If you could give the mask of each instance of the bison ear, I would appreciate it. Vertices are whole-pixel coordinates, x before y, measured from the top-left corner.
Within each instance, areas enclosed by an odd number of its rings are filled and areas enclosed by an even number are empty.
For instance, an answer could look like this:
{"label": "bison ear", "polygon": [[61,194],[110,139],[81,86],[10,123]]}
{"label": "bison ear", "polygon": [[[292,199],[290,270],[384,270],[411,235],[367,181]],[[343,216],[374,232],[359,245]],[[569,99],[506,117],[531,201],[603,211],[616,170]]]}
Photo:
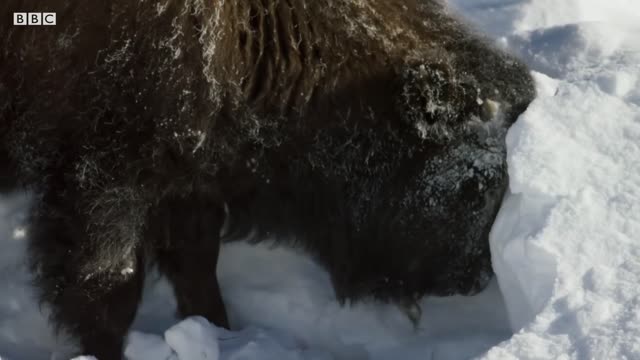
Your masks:
{"label": "bison ear", "polygon": [[416,132],[423,140],[436,143],[448,143],[462,126],[464,122],[472,117],[481,117],[481,103],[478,89],[471,81],[463,81],[449,64],[443,63],[433,63],[431,64],[420,64],[406,67],[402,72],[401,76],[402,86],[396,102],[399,114],[404,122],[415,128]]}

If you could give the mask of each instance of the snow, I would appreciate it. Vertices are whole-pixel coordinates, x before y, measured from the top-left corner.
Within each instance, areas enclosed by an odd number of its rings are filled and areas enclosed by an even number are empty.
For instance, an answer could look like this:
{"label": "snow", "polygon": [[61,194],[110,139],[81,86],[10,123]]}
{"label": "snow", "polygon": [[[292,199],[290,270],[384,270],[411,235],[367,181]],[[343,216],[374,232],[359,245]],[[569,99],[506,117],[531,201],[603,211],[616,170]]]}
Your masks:
{"label": "snow", "polygon": [[219,359],[220,354],[220,350],[217,342],[209,340],[212,339],[217,339],[217,332],[204,317],[191,317],[173,326],[165,331],[164,338],[169,347],[174,350],[179,359],[204,359],[215,360]]}
{"label": "snow", "polygon": [[[506,198],[492,231],[491,240],[493,263],[506,304],[514,336],[481,357],[487,359],[640,359],[640,152],[640,42],[637,37],[640,21],[640,3],[628,1],[511,1],[495,8],[489,1],[455,1],[456,7],[497,38],[499,43],[521,56],[533,69],[540,95],[509,132],[507,139],[511,194]],[[511,21],[491,30],[491,17],[501,18],[501,14],[510,14]]]}
{"label": "snow", "polygon": [[[172,315],[175,305],[167,282],[150,277],[143,302],[124,351],[129,360],[254,359],[272,360],[387,359],[640,359],[640,38],[640,2],[630,0],[448,0],[451,8],[501,45],[519,55],[530,65],[537,83],[539,96],[513,127],[507,137],[510,189],[491,234],[491,248],[497,279],[482,293],[473,297],[428,298],[421,301],[423,312],[416,328],[397,307],[370,302],[341,307],[335,298],[327,274],[307,257],[287,249],[236,243],[224,246],[219,278],[234,331],[217,328],[198,317],[178,321]],[[29,202],[27,193],[0,196],[0,360],[49,359],[52,350],[60,360],[68,350],[64,336],[56,340],[46,322],[46,308],[40,309],[33,296],[23,258],[28,229],[24,227],[25,210]]]}

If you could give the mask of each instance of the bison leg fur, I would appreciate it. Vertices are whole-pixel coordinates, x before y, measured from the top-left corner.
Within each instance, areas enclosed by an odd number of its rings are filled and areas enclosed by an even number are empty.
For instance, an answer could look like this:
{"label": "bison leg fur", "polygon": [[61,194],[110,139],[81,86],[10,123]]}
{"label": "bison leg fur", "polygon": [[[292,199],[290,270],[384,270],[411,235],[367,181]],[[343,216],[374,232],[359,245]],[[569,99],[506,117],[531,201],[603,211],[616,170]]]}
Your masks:
{"label": "bison leg fur", "polygon": [[124,270],[89,273],[85,271],[83,259],[92,258],[87,252],[92,251],[78,244],[86,243],[85,225],[78,220],[76,214],[62,214],[56,211],[46,211],[50,214],[35,214],[30,229],[30,241],[31,265],[34,270],[34,280],[39,291],[41,301],[50,306],[52,321],[58,331],[62,330],[66,334],[77,340],[82,354],[90,354],[101,360],[122,360],[122,350],[125,336],[135,316],[142,293],[144,278],[144,262],[140,253],[132,256]]}
{"label": "bison leg fur", "polygon": [[162,201],[154,211],[149,226],[155,235],[157,252],[156,256],[160,271],[167,276],[173,287],[178,305],[178,316],[183,317],[195,315],[203,316],[216,325],[228,328],[228,322],[218,282],[216,270],[220,247],[220,229],[224,221],[224,208],[204,194],[195,193],[183,198],[174,198]]}

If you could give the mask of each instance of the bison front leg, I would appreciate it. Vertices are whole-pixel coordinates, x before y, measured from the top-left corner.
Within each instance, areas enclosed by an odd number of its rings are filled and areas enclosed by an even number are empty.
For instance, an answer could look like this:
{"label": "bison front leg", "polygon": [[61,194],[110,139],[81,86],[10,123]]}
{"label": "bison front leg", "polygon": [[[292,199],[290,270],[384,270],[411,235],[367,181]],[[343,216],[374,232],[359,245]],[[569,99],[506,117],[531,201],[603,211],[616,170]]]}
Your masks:
{"label": "bison front leg", "polygon": [[195,315],[203,316],[218,326],[228,327],[228,321],[218,282],[216,270],[220,247],[220,230],[225,216],[223,206],[204,194],[195,193],[184,197],[176,197],[162,201],[152,213],[152,218],[149,224],[157,245],[157,258],[160,271],[167,276],[172,284],[177,301],[179,316],[184,317]]}
{"label": "bison front leg", "polygon": [[35,282],[40,294],[40,300],[51,306],[51,319],[57,330],[61,330],[72,337],[80,347],[80,353],[95,356],[101,360],[119,360],[123,358],[122,354],[124,339],[135,316],[142,292],[144,279],[144,262],[141,255],[135,251],[116,262],[121,266],[106,268],[95,263],[95,259],[104,257],[92,245],[86,232],[87,227],[81,216],[65,206],[47,205],[41,209],[37,209],[31,220],[29,233],[30,239],[29,253]]}

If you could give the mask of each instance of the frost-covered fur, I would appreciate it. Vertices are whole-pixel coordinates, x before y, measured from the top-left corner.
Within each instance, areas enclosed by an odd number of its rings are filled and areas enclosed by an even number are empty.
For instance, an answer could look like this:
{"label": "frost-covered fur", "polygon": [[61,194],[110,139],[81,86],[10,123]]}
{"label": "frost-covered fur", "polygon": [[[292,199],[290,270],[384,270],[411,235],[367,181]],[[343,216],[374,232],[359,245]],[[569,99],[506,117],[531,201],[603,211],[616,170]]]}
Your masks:
{"label": "frost-covered fur", "polygon": [[[140,297],[145,265],[155,261],[173,282],[182,315],[201,314],[220,325],[227,325],[215,274],[222,225],[227,213],[223,239],[229,241],[253,233],[257,239],[272,235],[306,249],[329,269],[338,296],[345,301],[370,296],[407,305],[426,294],[474,293],[484,286],[491,274],[487,237],[507,182],[504,137],[506,130],[534,97],[532,82],[524,66],[471,35],[434,0],[255,0],[73,1],[3,0],[0,12],[51,11],[59,14],[56,27],[19,27],[0,22],[0,171],[17,173],[21,183],[35,191],[38,199],[32,211],[30,258],[42,299],[52,305],[53,322],[76,337],[85,351],[106,360],[120,358],[121,344]],[[8,187],[13,178],[4,176]]]}

